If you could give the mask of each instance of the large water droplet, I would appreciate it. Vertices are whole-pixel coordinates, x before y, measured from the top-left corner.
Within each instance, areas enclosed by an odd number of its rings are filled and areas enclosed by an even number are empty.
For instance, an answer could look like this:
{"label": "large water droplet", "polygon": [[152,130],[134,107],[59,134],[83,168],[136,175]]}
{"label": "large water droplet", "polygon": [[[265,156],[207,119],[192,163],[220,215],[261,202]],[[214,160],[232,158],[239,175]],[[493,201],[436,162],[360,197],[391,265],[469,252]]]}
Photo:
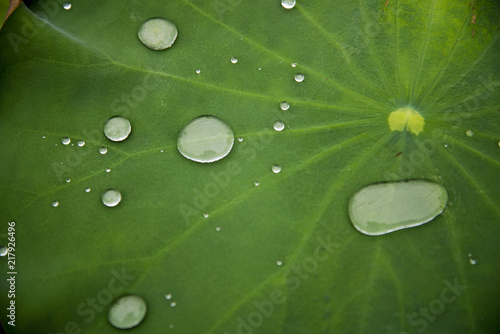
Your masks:
{"label": "large water droplet", "polygon": [[367,235],[380,235],[403,229],[421,225],[432,220],[438,215],[442,213],[447,204],[448,198],[446,189],[441,185],[434,182],[423,180],[412,180],[408,181],[401,181],[373,184],[362,188],[353,195],[349,203],[349,214],[351,221],[356,229]]}
{"label": "large water droplet", "polygon": [[102,195],[102,200],[103,204],[109,207],[114,207],[120,203],[121,199],[121,194],[118,190],[114,189],[107,189]]}
{"label": "large water droplet", "polygon": [[63,137],[61,141],[62,143],[62,144],[66,145],[70,144],[71,140],[69,137],[64,137],[64,139]]}
{"label": "large water droplet", "polygon": [[121,116],[116,116],[107,120],[104,126],[104,133],[106,137],[112,141],[123,141],[128,137],[131,132],[131,125],[130,121],[126,118]]}
{"label": "large water droplet", "polygon": [[277,164],[276,164],[272,166],[272,172],[277,174],[278,173],[282,172],[281,171],[281,166]]}
{"label": "large water droplet", "polygon": [[164,18],[159,17],[155,17],[147,20],[141,25],[138,31],[138,36],[141,42],[147,47],[153,50],[164,50],[172,46],[175,41],[177,37],[178,33],[176,26],[171,22]]}
{"label": "large water droplet", "polygon": [[294,78],[296,82],[300,82],[304,81],[305,77],[304,74],[300,73],[296,73],[298,74],[295,74]]}
{"label": "large water droplet", "polygon": [[1,246],[0,249],[0,256],[3,257],[7,255],[8,253],[8,248],[4,246]]}
{"label": "large water droplet", "polygon": [[129,329],[135,327],[141,323],[145,317],[147,312],[147,306],[145,301],[141,297],[134,295],[126,295],[117,299],[112,305],[109,310],[108,319],[111,325],[119,329]]}
{"label": "large water droplet", "polygon": [[288,102],[284,101],[280,103],[280,106],[281,110],[285,111],[289,109],[290,105]]}
{"label": "large water droplet", "polygon": [[107,149],[106,147],[103,147],[99,148],[99,153],[104,155],[105,154],[107,153]]}
{"label": "large water droplet", "polygon": [[274,130],[278,131],[282,131],[285,127],[285,124],[281,121],[276,121],[273,125]]}
{"label": "large water droplet", "polygon": [[66,10],[70,10],[72,6],[71,3],[67,2],[63,3],[63,8]]}
{"label": "large water droplet", "polygon": [[224,122],[218,118],[213,116],[200,116],[189,122],[179,134],[177,145],[180,153],[188,159],[202,163],[208,163],[220,160],[226,156],[232,149],[234,142],[234,136],[230,127]]}
{"label": "large water droplet", "polygon": [[466,134],[468,137],[472,137],[474,134],[475,133],[471,130],[467,130],[466,133]]}
{"label": "large water droplet", "polygon": [[296,0],[282,0],[281,3],[282,7],[286,9],[291,9],[295,6],[296,2]]}

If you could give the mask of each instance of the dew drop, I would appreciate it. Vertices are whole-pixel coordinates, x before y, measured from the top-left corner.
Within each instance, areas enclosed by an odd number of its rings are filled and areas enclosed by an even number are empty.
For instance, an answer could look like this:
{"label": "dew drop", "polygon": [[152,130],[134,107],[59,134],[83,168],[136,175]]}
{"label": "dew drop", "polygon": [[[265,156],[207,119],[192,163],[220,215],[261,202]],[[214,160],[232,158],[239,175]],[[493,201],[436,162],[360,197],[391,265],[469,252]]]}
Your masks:
{"label": "dew drop", "polygon": [[201,72],[201,69],[196,69],[195,73],[196,72],[198,74],[202,73]]}
{"label": "dew drop", "polygon": [[208,218],[209,217],[209,213],[204,213],[203,216],[204,218]]}
{"label": "dew drop", "polygon": [[224,122],[218,118],[213,116],[201,116],[192,120],[183,128],[179,134],[177,144],[178,150],[185,158],[202,163],[209,163],[217,161],[228,155],[232,148],[234,143],[234,136],[230,127]]}
{"label": "dew drop", "polygon": [[171,308],[172,307],[174,307],[178,304],[174,301],[170,303]]}
{"label": "dew drop", "polygon": [[218,232],[221,231],[221,227],[217,227],[214,229]]}
{"label": "dew drop", "polygon": [[117,206],[120,202],[121,200],[121,194],[118,190],[114,189],[107,189],[102,195],[102,201],[105,206],[109,207],[113,207]]}
{"label": "dew drop", "polygon": [[64,139],[63,137],[61,141],[62,143],[62,144],[66,145],[70,144],[71,140],[69,137],[64,137]]}
{"label": "dew drop", "polygon": [[8,253],[8,248],[4,246],[1,246],[0,249],[0,256],[3,257],[7,255]]}
{"label": "dew drop", "polygon": [[284,101],[280,103],[280,106],[281,110],[285,111],[289,109],[290,105],[288,102]]}
{"label": "dew drop", "polygon": [[245,139],[242,137],[238,137],[238,141],[241,142]]}
{"label": "dew drop", "polygon": [[291,67],[295,68],[296,66],[297,68],[297,64],[298,63],[295,62],[291,63]]}
{"label": "dew drop", "polygon": [[254,184],[255,186],[259,186],[261,184],[257,181],[255,181]]}
{"label": "dew drop", "polygon": [[54,201],[51,203],[53,207],[58,207],[59,206],[59,202],[58,201]]}
{"label": "dew drop", "polygon": [[85,145],[85,141],[81,140],[80,139],[77,143],[77,144],[79,147],[83,147]]}
{"label": "dew drop", "polygon": [[411,180],[409,181],[401,181],[381,183],[369,185],[364,187],[359,190],[351,197],[348,208],[350,219],[355,228],[362,233],[368,235],[380,235],[403,229],[421,225],[430,221],[443,212],[448,202],[448,197],[446,189],[441,185],[437,183],[425,180]]}
{"label": "dew drop", "polygon": [[147,306],[145,301],[141,297],[134,295],[126,295],[121,297],[114,301],[108,312],[108,320],[113,327],[120,329],[129,329],[135,327],[141,323],[145,317],[147,312]]}
{"label": "dew drop", "polygon": [[107,149],[106,147],[103,147],[99,148],[99,153],[104,155],[105,154],[107,153]]}
{"label": "dew drop", "polygon": [[63,8],[66,10],[70,10],[72,6],[71,3],[67,2],[63,3]]}
{"label": "dew drop", "polygon": [[108,167],[105,171],[108,173],[111,171],[110,167],[109,169]]}
{"label": "dew drop", "polygon": [[296,0],[282,0],[281,3],[282,7],[286,9],[290,9],[294,8],[295,4],[296,4]]}
{"label": "dew drop", "polygon": [[465,132],[468,137],[472,137],[474,134],[475,133],[471,130],[468,130]]}
{"label": "dew drop", "polygon": [[165,295],[165,299],[170,300],[172,298],[172,294],[169,293]]}
{"label": "dew drop", "polygon": [[281,172],[281,166],[277,164],[276,164],[272,166],[272,172],[276,174]]}
{"label": "dew drop", "polygon": [[138,32],[138,36],[141,42],[147,47],[153,50],[164,50],[172,46],[176,39],[178,34],[178,31],[175,24],[164,18],[159,17],[155,17],[147,20],[140,25]]}
{"label": "dew drop", "polygon": [[276,121],[273,125],[274,130],[278,131],[282,131],[285,127],[285,124],[281,121]]}
{"label": "dew drop", "polygon": [[275,262],[277,263],[276,264],[279,266],[280,266],[284,263],[283,262],[279,260]]}
{"label": "dew drop", "polygon": [[85,192],[89,193],[91,190],[90,186],[89,188],[88,186],[86,189],[85,187]]}
{"label": "dew drop", "polygon": [[299,73],[295,74],[294,78],[296,82],[300,82],[304,81],[305,77],[302,73]]}
{"label": "dew drop", "polygon": [[128,137],[131,132],[131,125],[130,121],[126,118],[121,116],[116,116],[107,120],[104,126],[104,133],[107,138],[112,141],[123,141]]}
{"label": "dew drop", "polygon": [[238,58],[234,57],[233,57],[230,59],[231,63],[236,64],[238,62]]}
{"label": "dew drop", "polygon": [[65,180],[67,182],[65,183],[70,183],[71,182],[71,178],[70,180],[69,178]]}

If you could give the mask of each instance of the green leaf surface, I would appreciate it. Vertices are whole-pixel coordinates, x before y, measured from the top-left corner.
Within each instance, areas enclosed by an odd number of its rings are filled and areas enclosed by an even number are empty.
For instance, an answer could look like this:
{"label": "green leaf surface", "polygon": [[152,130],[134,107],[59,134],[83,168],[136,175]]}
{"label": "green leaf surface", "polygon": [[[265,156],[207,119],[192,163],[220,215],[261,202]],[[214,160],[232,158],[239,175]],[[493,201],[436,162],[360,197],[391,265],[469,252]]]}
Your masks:
{"label": "green leaf surface", "polygon": [[[111,301],[124,294],[140,295],[149,306],[146,319],[130,333],[493,333],[500,328],[498,317],[500,272],[500,181],[500,69],[498,65],[500,8],[498,1],[440,0],[314,1],[300,0],[292,10],[283,9],[279,0],[74,1],[70,11],[54,0],[42,0],[16,10],[0,32],[0,242],[8,245],[8,222],[15,221],[15,269],[9,268],[8,257],[1,257],[0,316],[8,333],[120,333],[106,319]],[[347,207],[350,197],[361,188],[372,183],[422,178],[444,185],[450,201],[442,214],[427,224],[379,236],[364,236],[351,225]],[[177,135],[190,120],[202,115],[214,115],[228,124],[238,139],[228,157],[206,165],[185,159],[177,150]],[[172,48],[155,52],[142,45],[136,34],[142,22],[158,15],[172,21],[180,32]],[[105,121],[116,114],[130,119],[133,133],[123,142],[111,142],[102,134]],[[406,131],[391,131],[387,118],[395,110],[410,106],[426,121],[420,134],[409,117]],[[119,189],[123,198],[117,207],[104,207],[100,196],[108,188]],[[15,300],[15,327],[7,324],[10,301]],[[285,123],[284,131],[275,131],[272,124],[278,120]],[[305,74],[304,82],[294,82],[296,72]],[[291,103],[287,111],[280,110],[282,100]],[[274,164],[282,166],[280,174],[270,171]],[[6,283],[5,278],[15,276],[15,286]],[[70,146],[61,144],[64,137],[72,138]],[[15,288],[15,297],[9,297],[9,288]]]}

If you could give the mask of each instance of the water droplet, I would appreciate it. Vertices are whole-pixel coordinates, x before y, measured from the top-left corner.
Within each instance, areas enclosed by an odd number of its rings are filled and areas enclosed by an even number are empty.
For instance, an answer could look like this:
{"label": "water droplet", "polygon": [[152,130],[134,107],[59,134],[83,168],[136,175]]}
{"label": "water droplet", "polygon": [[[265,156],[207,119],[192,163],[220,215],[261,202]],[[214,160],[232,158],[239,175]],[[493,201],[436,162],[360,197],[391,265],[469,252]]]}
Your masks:
{"label": "water droplet", "polygon": [[112,189],[110,189],[105,191],[102,195],[102,201],[104,205],[110,207],[114,207],[120,203],[121,199],[121,194],[118,190]]}
{"label": "water droplet", "polygon": [[66,145],[70,144],[71,140],[69,137],[64,137],[64,139],[63,137],[61,141],[62,143],[62,144]]}
{"label": "water droplet", "polygon": [[69,178],[65,180],[67,182],[65,183],[70,183],[71,182],[71,178],[70,180]]}
{"label": "water droplet", "polygon": [[498,146],[499,148],[500,146],[500,142],[499,140],[497,144]]}
{"label": "water droplet", "polygon": [[257,69],[260,71],[263,69],[260,67]]}
{"label": "water droplet", "polygon": [[300,73],[296,73],[298,74],[295,74],[294,78],[296,82],[302,82],[305,78],[306,77],[302,74]]}
{"label": "water droplet", "polygon": [[425,180],[412,180],[408,181],[400,181],[374,184],[363,187],[354,194],[350,200],[349,205],[349,215],[352,223],[357,230],[367,235],[380,235],[403,229],[421,225],[430,221],[443,212],[447,204],[448,198],[446,189],[441,185],[437,183]]}
{"label": "water droplet", "polygon": [[164,152],[163,148],[161,151],[160,149],[160,153],[163,153]]}
{"label": "water droplet", "polygon": [[471,258],[470,257],[469,262],[471,265],[476,265],[477,264],[477,260],[473,258]]}
{"label": "water droplet", "polygon": [[71,3],[67,2],[63,3],[63,8],[66,10],[70,10],[72,6]]}
{"label": "water droplet", "polygon": [[238,62],[238,58],[234,57],[233,57],[230,59],[231,63],[236,64]]}
{"label": "water droplet", "polygon": [[169,293],[165,295],[165,297],[168,301],[169,300],[172,298],[172,294]]}
{"label": "water droplet", "polygon": [[296,0],[282,0],[281,3],[282,7],[286,9],[290,9],[294,8],[295,4],[296,4]]}
{"label": "water droplet", "polygon": [[474,134],[475,133],[471,130],[468,130],[465,132],[468,137],[472,137]]}
{"label": "water droplet", "polygon": [[289,109],[290,105],[288,102],[284,101],[280,103],[280,106],[281,110],[285,111]]}
{"label": "water droplet", "polygon": [[54,201],[51,203],[53,207],[58,207],[59,206],[59,202],[58,201]]}
{"label": "water droplet", "polygon": [[196,69],[196,73],[199,74],[201,73],[201,69]]}
{"label": "water droplet", "polygon": [[275,262],[277,263],[276,264],[279,266],[280,266],[284,263],[283,262],[279,260]]}
{"label": "water droplet", "polygon": [[4,246],[1,246],[0,249],[0,256],[3,257],[7,255],[8,253],[8,248]]}
{"label": "water droplet", "polygon": [[83,147],[85,145],[85,141],[81,140],[80,139],[77,143],[77,144],[79,147]]}
{"label": "water droplet", "polygon": [[116,116],[107,120],[104,126],[104,133],[106,137],[112,141],[123,141],[128,137],[131,132],[131,126],[130,122],[127,118],[120,116]]}
{"label": "water droplet", "polygon": [[297,68],[297,64],[298,63],[295,62],[291,63],[291,67],[295,68],[296,66]]}
{"label": "water droplet", "polygon": [[104,155],[105,154],[107,153],[107,149],[106,147],[103,147],[99,148],[99,153]]}
{"label": "water droplet", "polygon": [[114,301],[108,312],[108,319],[111,325],[119,329],[129,329],[135,327],[141,323],[145,317],[147,312],[147,306],[145,301],[141,297],[134,295],[126,295],[121,297]]}
{"label": "water droplet", "polygon": [[448,144],[444,144],[444,147],[447,148],[448,148]]}
{"label": "water droplet", "polygon": [[255,186],[259,186],[261,184],[257,181],[255,181],[254,184]]}
{"label": "water droplet", "polygon": [[234,144],[234,136],[230,127],[224,122],[218,118],[213,116],[200,116],[189,122],[179,134],[177,145],[180,153],[188,159],[202,163],[208,163],[220,160],[229,154]]}
{"label": "water droplet", "polygon": [[217,227],[214,229],[218,232],[221,231],[221,227]]}
{"label": "water droplet", "polygon": [[88,186],[86,189],[85,187],[85,192],[89,193],[91,190],[90,186],[89,188]]}
{"label": "water droplet", "polygon": [[155,17],[147,20],[140,25],[138,32],[138,36],[141,42],[147,47],[153,50],[164,50],[172,46],[176,39],[178,34],[178,31],[175,24],[164,18],[159,17]]}
{"label": "water droplet", "polygon": [[281,121],[276,121],[273,125],[274,130],[278,131],[282,131],[285,127],[285,124]]}
{"label": "water droplet", "polygon": [[44,135],[43,134],[42,139],[45,139],[47,137]]}
{"label": "water droplet", "polygon": [[111,171],[110,167],[109,169],[108,167],[105,171],[108,173]]}
{"label": "water droplet", "polygon": [[281,166],[277,164],[276,164],[272,166],[272,172],[277,174],[278,173],[282,172],[281,171]]}
{"label": "water droplet", "polygon": [[242,137],[238,137],[238,141],[241,142],[245,139]]}
{"label": "water droplet", "polygon": [[209,217],[209,213],[204,213],[203,216],[204,218],[208,218]]}
{"label": "water droplet", "polygon": [[170,303],[171,308],[172,307],[174,307],[178,304],[174,301]]}

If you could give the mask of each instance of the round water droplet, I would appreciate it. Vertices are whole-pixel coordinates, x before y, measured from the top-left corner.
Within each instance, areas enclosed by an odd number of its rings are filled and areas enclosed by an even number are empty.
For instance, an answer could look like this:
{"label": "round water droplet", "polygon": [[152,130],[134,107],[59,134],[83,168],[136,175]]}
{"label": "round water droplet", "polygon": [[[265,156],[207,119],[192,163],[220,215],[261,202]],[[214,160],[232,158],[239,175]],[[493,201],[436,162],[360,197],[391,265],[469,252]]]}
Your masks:
{"label": "round water droplet", "polygon": [[169,293],[165,295],[165,297],[168,301],[169,300],[172,298],[172,294]]}
{"label": "round water droplet", "polygon": [[254,184],[255,186],[259,186],[261,184],[257,181],[255,181]]}
{"label": "round water droplet", "polygon": [[102,196],[102,200],[103,204],[109,207],[113,207],[117,206],[120,203],[121,199],[121,194],[118,190],[114,189],[109,189],[104,192]]}
{"label": "round water droplet", "polygon": [[283,262],[279,260],[275,262],[277,263],[276,264],[279,266],[280,266],[284,263]]}
{"label": "round water droplet", "polygon": [[305,77],[303,74],[299,73],[298,73],[296,74],[295,74],[294,78],[296,82],[300,82],[304,81]]}
{"label": "round water droplet", "polygon": [[290,105],[288,102],[284,101],[280,103],[280,106],[281,110],[285,111],[289,109]]}
{"label": "round water droplet", "polygon": [[468,137],[472,137],[474,134],[475,133],[471,130],[467,130],[466,133],[466,134]]}
{"label": "round water droplet", "polygon": [[260,71],[263,69],[260,67],[257,69]]}
{"label": "round water droplet", "polygon": [[244,140],[243,137],[238,137],[238,141],[241,142]]}
{"label": "round water droplet", "polygon": [[70,144],[71,140],[69,137],[64,137],[64,139],[63,137],[61,141],[62,143],[62,144],[66,145]]}
{"label": "round water droplet", "polygon": [[221,227],[217,227],[214,229],[218,232],[221,231]]}
{"label": "round water droplet", "polygon": [[196,73],[199,74],[201,73],[201,69],[196,69]]}
{"label": "round water droplet", "polygon": [[160,149],[160,153],[163,153],[164,152],[163,148],[161,151]]}
{"label": "round water droplet", "polygon": [[138,31],[138,36],[141,42],[147,47],[153,50],[164,50],[172,46],[176,39],[178,34],[175,24],[164,18],[159,17],[155,17],[147,20],[141,25]]}
{"label": "round water droplet", "polygon": [[8,248],[4,246],[1,246],[0,249],[0,256],[3,257],[7,255],[8,253]]}
{"label": "round water droplet", "polygon": [[291,65],[293,68],[297,67],[297,63],[296,62],[292,62],[294,63],[291,63]]}
{"label": "round water droplet", "polygon": [[111,171],[110,167],[109,169],[108,167],[105,171],[108,173]]}
{"label": "round water droplet", "polygon": [[72,6],[71,3],[67,2],[63,3],[63,8],[66,10],[70,10]]}
{"label": "round water droplet", "polygon": [[59,202],[58,201],[54,201],[51,203],[53,207],[58,207],[59,206]]}
{"label": "round water droplet", "polygon": [[278,131],[282,131],[285,127],[285,124],[281,121],[276,121],[273,125],[274,130]]}
{"label": "round water droplet", "polygon": [[204,218],[208,218],[209,217],[209,213],[204,213],[203,216]]}
{"label": "round water droplet", "polygon": [[67,182],[65,183],[70,183],[71,182],[71,178],[70,180],[69,178],[65,180]]}
{"label": "round water droplet", "polygon": [[448,148],[448,144],[444,144],[444,147],[447,148]]}
{"label": "round water droplet", "polygon": [[129,120],[124,117],[120,116],[116,116],[107,120],[104,126],[104,133],[106,137],[112,141],[123,141],[128,137],[131,132],[131,125]]}
{"label": "round water droplet", "polygon": [[281,166],[277,164],[276,164],[272,166],[272,172],[277,174],[278,173],[282,172],[281,171]]}
{"label": "round water droplet", "polygon": [[234,136],[230,127],[224,122],[218,118],[213,116],[200,116],[189,122],[179,134],[177,145],[180,153],[188,159],[202,163],[210,163],[221,159],[228,155],[232,148],[234,143]]}
{"label": "round water droplet", "polygon": [[296,0],[282,0],[281,3],[282,7],[286,9],[290,9],[294,8],[295,4],[296,4]]}
{"label": "round water droplet", "polygon": [[174,301],[170,303],[171,308],[172,307],[174,307],[178,304]]}
{"label": "round water droplet", "polygon": [[43,134],[42,139],[45,139],[47,137],[44,135]]}
{"label": "round water droplet", "polygon": [[90,186],[89,188],[88,186],[86,189],[85,187],[85,192],[89,193],[91,190]]}
{"label": "round water droplet", "polygon": [[147,306],[145,301],[141,297],[134,295],[126,295],[117,299],[112,305],[109,310],[108,315],[108,319],[111,325],[119,329],[129,329],[135,327],[141,323],[145,317],[147,312]]}
{"label": "round water droplet", "polygon": [[471,265],[476,265],[477,264],[477,260],[473,258],[471,258],[470,257],[469,262]]}
{"label": "round water droplet", "polygon": [[99,153],[104,155],[105,154],[107,153],[107,149],[106,147],[103,147],[99,148]]}
{"label": "round water droplet", "polygon": [[79,147],[83,147],[85,145],[85,141],[81,140],[80,139],[77,143],[77,144]]}
{"label": "round water droplet", "polygon": [[238,62],[238,58],[234,57],[233,57],[230,59],[231,63],[236,64]]}

